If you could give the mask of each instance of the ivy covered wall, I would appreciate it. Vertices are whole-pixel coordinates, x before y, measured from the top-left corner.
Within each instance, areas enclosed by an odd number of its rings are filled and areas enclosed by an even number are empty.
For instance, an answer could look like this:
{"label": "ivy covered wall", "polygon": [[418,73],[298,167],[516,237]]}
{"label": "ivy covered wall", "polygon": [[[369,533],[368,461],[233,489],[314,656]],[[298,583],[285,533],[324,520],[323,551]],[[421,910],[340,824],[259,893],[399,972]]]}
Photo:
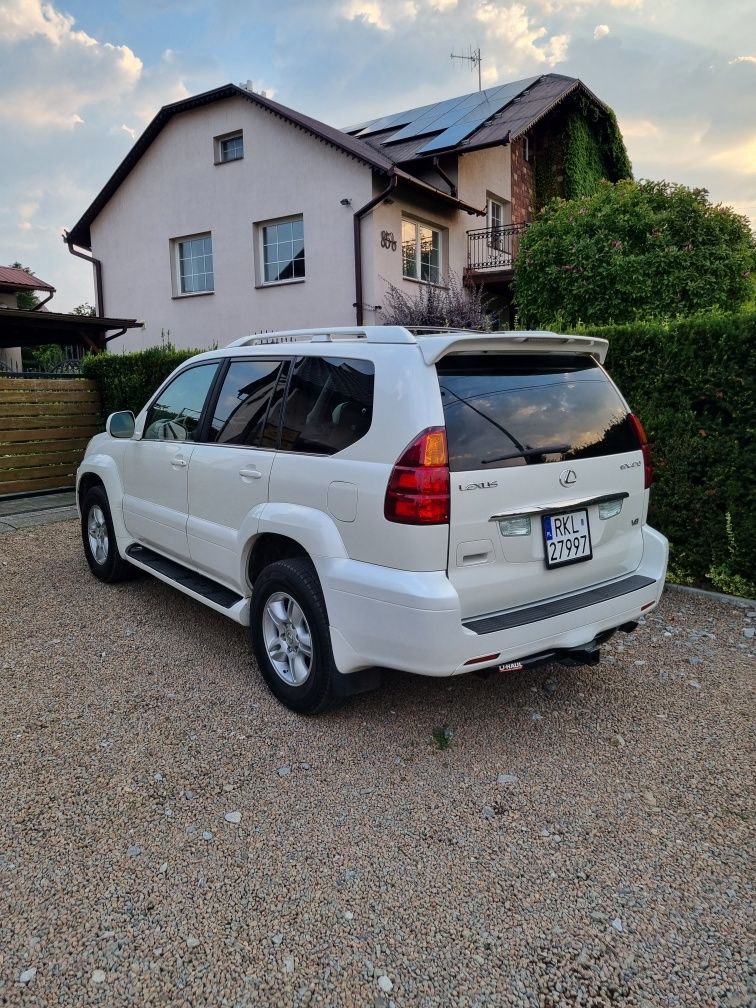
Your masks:
{"label": "ivy covered wall", "polygon": [[595,107],[585,96],[581,95],[572,101],[561,106],[538,128],[535,140],[536,157],[535,170],[536,210],[539,210],[555,197],[570,199],[593,195],[602,179],[613,182],[632,177],[632,169],[617,121],[613,112]]}

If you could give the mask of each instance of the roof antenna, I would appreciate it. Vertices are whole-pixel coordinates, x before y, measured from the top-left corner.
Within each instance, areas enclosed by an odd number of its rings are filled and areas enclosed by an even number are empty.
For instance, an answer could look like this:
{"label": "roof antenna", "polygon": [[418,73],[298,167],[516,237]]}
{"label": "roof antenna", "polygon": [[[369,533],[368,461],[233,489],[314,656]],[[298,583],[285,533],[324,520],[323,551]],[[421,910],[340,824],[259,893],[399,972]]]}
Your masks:
{"label": "roof antenna", "polygon": [[481,67],[482,59],[480,47],[474,50],[470,46],[469,49],[468,55],[457,55],[452,52],[450,55],[451,60],[457,59],[470,61],[470,70],[473,70],[477,64],[479,84],[479,91],[482,91]]}

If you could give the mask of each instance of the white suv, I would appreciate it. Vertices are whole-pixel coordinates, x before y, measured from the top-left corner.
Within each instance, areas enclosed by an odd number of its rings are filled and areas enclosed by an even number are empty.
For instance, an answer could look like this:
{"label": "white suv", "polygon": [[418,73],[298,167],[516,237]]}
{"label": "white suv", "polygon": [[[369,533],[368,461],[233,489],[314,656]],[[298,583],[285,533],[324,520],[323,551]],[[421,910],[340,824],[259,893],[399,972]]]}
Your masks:
{"label": "white suv", "polygon": [[339,697],[374,687],[384,667],[433,676],[512,670],[545,661],[579,664],[598,661],[600,644],[617,629],[628,630],[660,600],[667,562],[667,541],[646,523],[652,469],[643,429],[602,367],[608,344],[603,340],[541,332],[486,334],[458,331],[420,331],[391,326],[299,331],[245,339],[189,360],[172,374],[138,416],[116,412],[89,445],[76,480],[85,554],[92,572],[102,581],[116,581],[140,568],[249,628],[259,669],[276,698],[297,712],[320,712]]}

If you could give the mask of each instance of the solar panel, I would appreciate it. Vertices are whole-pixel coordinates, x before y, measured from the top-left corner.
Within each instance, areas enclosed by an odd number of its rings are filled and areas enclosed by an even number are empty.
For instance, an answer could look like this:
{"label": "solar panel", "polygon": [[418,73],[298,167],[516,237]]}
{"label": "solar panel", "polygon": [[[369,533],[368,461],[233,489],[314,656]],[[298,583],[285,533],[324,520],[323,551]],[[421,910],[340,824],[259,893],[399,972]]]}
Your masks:
{"label": "solar panel", "polygon": [[436,103],[420,107],[410,110],[393,114],[376,119],[367,123],[363,126],[362,131],[359,135],[363,136],[382,131],[393,126],[402,127],[434,107]]}
{"label": "solar panel", "polygon": [[533,77],[480,92],[486,97],[480,103],[461,116],[451,125],[418,149],[417,154],[424,154],[454,146],[471,134],[486,121],[501,110],[539,78]]}
{"label": "solar panel", "polygon": [[391,143],[402,140],[415,138],[428,133],[433,133],[454,123],[467,109],[461,105],[465,99],[454,99],[437,103],[423,114],[415,118],[402,129],[390,138]]}
{"label": "solar panel", "polygon": [[489,118],[500,111],[539,78],[536,76],[465,95],[379,118],[351,128],[347,132],[362,138],[395,128],[396,132],[382,140],[382,145],[421,137],[433,133],[439,133],[420,149],[423,153],[452,146],[464,139]]}
{"label": "solar panel", "polygon": [[452,126],[426,143],[417,150],[416,154],[423,154],[452,147],[463,140],[476,129],[476,125],[468,123],[465,123]]}

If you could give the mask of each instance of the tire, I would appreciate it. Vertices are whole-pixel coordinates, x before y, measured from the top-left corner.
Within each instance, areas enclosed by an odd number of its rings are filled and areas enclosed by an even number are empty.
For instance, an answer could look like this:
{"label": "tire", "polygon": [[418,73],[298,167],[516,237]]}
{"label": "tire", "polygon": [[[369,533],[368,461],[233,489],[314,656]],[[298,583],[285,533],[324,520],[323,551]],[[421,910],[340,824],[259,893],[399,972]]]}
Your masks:
{"label": "tire", "polygon": [[277,561],[264,568],[253,585],[250,609],[250,633],[252,646],[261,674],[274,696],[289,709],[301,714],[322,713],[333,705],[335,698],[335,677],[339,674],[334,663],[327,615],[321,587],[314,568],[308,559],[298,557]]}
{"label": "tire", "polygon": [[85,556],[92,574],[99,580],[106,583],[112,583],[132,578],[137,570],[121,557],[118,551],[107,495],[101,486],[93,486],[84,494],[81,510],[81,530]]}

